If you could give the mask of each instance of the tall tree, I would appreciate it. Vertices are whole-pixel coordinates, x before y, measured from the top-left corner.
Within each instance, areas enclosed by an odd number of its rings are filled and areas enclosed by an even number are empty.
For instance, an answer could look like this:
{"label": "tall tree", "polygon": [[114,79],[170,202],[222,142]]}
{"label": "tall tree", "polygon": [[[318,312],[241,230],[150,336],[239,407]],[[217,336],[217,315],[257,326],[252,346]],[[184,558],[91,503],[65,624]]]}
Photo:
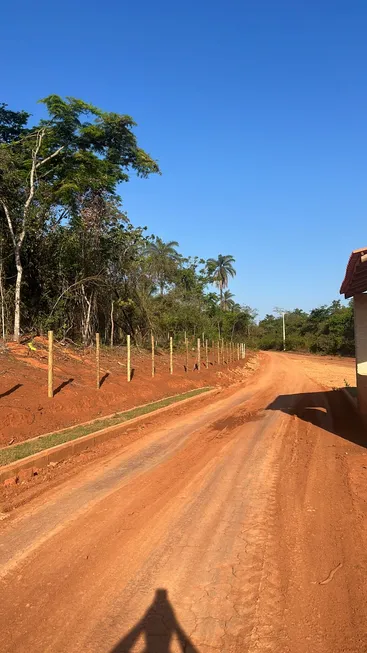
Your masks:
{"label": "tall tree", "polygon": [[164,242],[161,238],[157,237],[147,245],[147,253],[152,264],[154,274],[156,275],[157,280],[160,290],[160,294],[164,295],[164,289],[168,281],[171,277],[181,257],[176,249],[180,244],[176,241]]}
{"label": "tall tree", "polygon": [[118,183],[129,180],[129,171],[133,170],[142,178],[159,171],[158,164],[138,146],[136,138],[132,130],[135,124],[131,117],[114,113],[105,112],[81,100],[70,98],[64,100],[55,94],[42,100],[48,111],[48,118],[29,129],[25,128],[27,114],[15,115],[14,119],[3,106],[0,112],[0,132],[3,136],[0,142],[0,211],[8,227],[12,243],[16,268],[16,281],[14,303],[14,339],[18,341],[20,334],[20,307],[23,270],[22,251],[25,239],[32,229],[41,229],[41,221],[49,218],[52,213],[62,219],[79,219],[82,209],[88,209],[95,200],[105,205],[118,198],[117,191]]}
{"label": "tall tree", "polygon": [[235,303],[233,300],[234,295],[231,291],[227,290],[223,292],[223,310],[227,311],[228,310],[232,309]]}
{"label": "tall tree", "polygon": [[235,260],[232,255],[223,255],[219,254],[217,259],[211,258],[207,260],[207,267],[210,278],[217,286],[220,292],[220,304],[222,309],[224,308],[223,301],[223,295],[224,289],[228,287],[229,277],[233,277],[236,275],[236,271],[233,266]]}
{"label": "tall tree", "polygon": [[30,116],[31,115],[24,111],[13,111],[7,108],[8,105],[4,103],[0,103],[0,143],[10,143],[21,136],[24,136],[27,122]]}

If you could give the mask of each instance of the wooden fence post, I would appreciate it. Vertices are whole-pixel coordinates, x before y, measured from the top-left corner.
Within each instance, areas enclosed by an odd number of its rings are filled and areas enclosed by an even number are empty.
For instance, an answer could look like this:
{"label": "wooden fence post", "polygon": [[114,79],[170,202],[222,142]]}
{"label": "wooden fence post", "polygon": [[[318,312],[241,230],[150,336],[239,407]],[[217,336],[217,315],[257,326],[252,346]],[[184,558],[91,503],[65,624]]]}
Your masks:
{"label": "wooden fence post", "polygon": [[197,363],[198,371],[200,371],[201,367],[201,345],[200,338],[198,338],[197,341]]}
{"label": "wooden fence post", "polygon": [[151,350],[152,368],[152,377],[156,376],[155,375],[155,344],[153,332],[151,334]]}
{"label": "wooden fence post", "polygon": [[53,331],[48,331],[48,398],[53,398]]}
{"label": "wooden fence post", "polygon": [[218,339],[217,344],[217,360],[219,366],[220,364],[220,343]]}
{"label": "wooden fence post", "polygon": [[240,358],[240,346],[238,342],[237,347],[237,359],[239,362]]}
{"label": "wooden fence post", "polygon": [[100,334],[96,332],[96,385],[98,391],[100,388]]}
{"label": "wooden fence post", "polygon": [[221,348],[222,360],[222,364],[224,364],[224,340],[222,337],[221,342]]}
{"label": "wooden fence post", "polygon": [[114,300],[112,300],[111,305],[111,315],[110,313],[111,321],[111,325],[110,344],[111,348],[113,347],[114,343]]}
{"label": "wooden fence post", "polygon": [[205,345],[206,361],[206,367],[209,368],[209,363],[208,346],[208,341],[206,338]]}
{"label": "wooden fence post", "polygon": [[186,357],[186,372],[188,372],[189,360],[189,350],[188,352],[189,347],[189,343],[187,337],[185,341]]}
{"label": "wooden fence post", "polygon": [[170,374],[173,374],[173,340],[171,336],[170,339]]}
{"label": "wooden fence post", "polygon": [[127,335],[127,381],[130,382],[131,380],[131,348],[130,335]]}

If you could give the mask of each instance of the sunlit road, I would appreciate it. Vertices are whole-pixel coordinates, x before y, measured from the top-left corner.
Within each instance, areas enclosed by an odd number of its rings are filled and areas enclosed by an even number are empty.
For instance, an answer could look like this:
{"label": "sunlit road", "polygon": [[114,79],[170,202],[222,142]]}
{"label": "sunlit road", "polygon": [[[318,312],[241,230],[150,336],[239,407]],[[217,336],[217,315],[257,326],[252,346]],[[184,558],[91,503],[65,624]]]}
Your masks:
{"label": "sunlit road", "polygon": [[11,519],[1,524],[0,551],[1,574],[0,621],[2,651],[22,653],[33,651],[58,653],[193,652],[366,653],[367,645],[366,547],[344,468],[344,456],[358,449],[340,423],[321,388],[306,377],[290,358],[268,353],[262,372],[253,383],[201,409],[195,408],[185,417],[167,417],[166,427],[152,430],[106,463],[103,459]]}

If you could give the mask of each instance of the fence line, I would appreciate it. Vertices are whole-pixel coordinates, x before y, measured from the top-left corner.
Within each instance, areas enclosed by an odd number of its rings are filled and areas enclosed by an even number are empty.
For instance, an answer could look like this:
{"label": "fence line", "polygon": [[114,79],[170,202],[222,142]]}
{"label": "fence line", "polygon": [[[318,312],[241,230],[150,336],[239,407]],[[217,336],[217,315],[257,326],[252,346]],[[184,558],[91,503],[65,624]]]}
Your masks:
{"label": "fence line", "polygon": [[[205,363],[206,369],[210,370],[210,363],[214,366],[216,362],[221,365],[234,363],[237,355],[237,361],[245,360],[246,356],[246,342],[236,343],[231,341],[227,342],[222,338],[212,342],[212,346],[210,349],[208,337],[203,341],[197,337],[197,362],[196,367],[197,371],[201,372],[202,352],[202,348],[205,356]],[[48,398],[54,398],[53,381],[53,362],[54,340],[54,333],[50,330],[48,333]],[[100,333],[95,333],[95,345],[96,349],[95,354],[95,380],[97,390],[101,389],[100,368],[100,348],[101,344]],[[126,338],[127,382],[131,383],[132,377],[131,356],[131,336],[127,334]],[[153,379],[156,373],[155,364],[155,352],[157,344],[153,332],[151,332],[151,375]],[[184,368],[186,373],[189,371],[189,339],[185,331],[184,351],[185,361]],[[169,370],[170,374],[174,374],[173,349],[173,337],[169,335]]]}

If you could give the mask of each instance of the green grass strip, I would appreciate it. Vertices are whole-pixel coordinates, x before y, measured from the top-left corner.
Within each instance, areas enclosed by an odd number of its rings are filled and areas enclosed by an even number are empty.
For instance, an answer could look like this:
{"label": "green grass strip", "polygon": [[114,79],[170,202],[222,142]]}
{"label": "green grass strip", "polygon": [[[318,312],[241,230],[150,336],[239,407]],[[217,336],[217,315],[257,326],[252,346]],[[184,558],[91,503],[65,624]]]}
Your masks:
{"label": "green grass strip", "polygon": [[213,388],[207,387],[195,389],[185,393],[171,397],[123,412],[117,413],[113,416],[109,418],[99,419],[90,424],[68,428],[59,432],[53,433],[20,443],[12,447],[0,449],[0,467],[60,444],[77,439],[108,427],[124,423],[139,416],[151,413],[159,409],[206,392]]}

